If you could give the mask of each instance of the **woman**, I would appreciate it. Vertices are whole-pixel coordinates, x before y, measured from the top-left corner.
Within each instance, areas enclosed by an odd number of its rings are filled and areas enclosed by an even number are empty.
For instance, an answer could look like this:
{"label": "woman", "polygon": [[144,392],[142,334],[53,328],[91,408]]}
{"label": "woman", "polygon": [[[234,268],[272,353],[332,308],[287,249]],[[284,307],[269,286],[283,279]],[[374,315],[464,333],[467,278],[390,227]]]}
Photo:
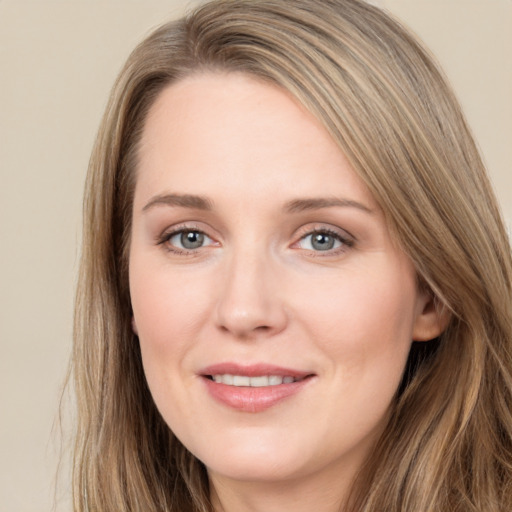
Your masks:
{"label": "woman", "polygon": [[507,511],[512,509],[512,267],[509,243],[483,165],[455,98],[427,54],[401,26],[377,9],[358,0],[231,1],[216,0],[157,30],[132,53],[115,86],[92,156],[86,189],[83,251],[76,307],[74,370],[79,409],[74,478],[76,511],[241,511],[245,510],[394,511]]}

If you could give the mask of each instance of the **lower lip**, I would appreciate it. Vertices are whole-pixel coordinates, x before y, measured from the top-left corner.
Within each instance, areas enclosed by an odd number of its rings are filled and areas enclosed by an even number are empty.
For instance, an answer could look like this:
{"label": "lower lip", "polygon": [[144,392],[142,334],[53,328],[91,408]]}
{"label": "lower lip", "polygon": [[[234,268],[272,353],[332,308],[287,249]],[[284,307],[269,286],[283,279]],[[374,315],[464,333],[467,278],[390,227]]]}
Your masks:
{"label": "lower lip", "polygon": [[211,396],[218,401],[234,409],[244,412],[248,412],[255,413],[264,411],[301,391],[310,381],[312,377],[307,377],[299,381],[291,383],[262,387],[256,387],[234,386],[218,383],[208,378],[202,377]]}

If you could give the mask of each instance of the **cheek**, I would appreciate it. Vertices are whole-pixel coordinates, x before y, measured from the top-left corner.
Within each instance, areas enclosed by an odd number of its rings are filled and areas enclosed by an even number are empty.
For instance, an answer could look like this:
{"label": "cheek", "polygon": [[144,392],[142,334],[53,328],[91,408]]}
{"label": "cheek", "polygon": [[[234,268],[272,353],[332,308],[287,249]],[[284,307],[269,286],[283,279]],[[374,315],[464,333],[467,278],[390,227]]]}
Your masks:
{"label": "cheek", "polygon": [[174,350],[194,332],[207,306],[208,290],[207,284],[200,279],[188,280],[174,271],[167,269],[157,269],[151,268],[151,264],[145,264],[134,258],[130,262],[130,290],[134,317],[141,343],[150,343],[156,349],[164,350],[172,345]]}
{"label": "cheek", "polygon": [[[160,412],[168,423],[185,421],[189,409],[186,398],[181,391],[183,382],[189,382],[192,374],[190,370],[189,355],[197,343],[207,307],[206,299],[210,295],[203,280],[189,280],[167,266],[160,266],[134,254],[130,261],[130,289],[134,319],[138,333],[144,371],[151,393]],[[177,410],[180,416],[176,420]]]}
{"label": "cheek", "polygon": [[307,294],[304,290],[297,292],[302,298],[302,304],[296,308],[302,311],[298,316],[310,334],[311,339],[315,339],[322,350],[329,354],[334,366],[333,370],[355,375],[368,373],[383,374],[390,372],[394,375],[401,374],[411,344],[415,310],[416,285],[413,272],[399,268],[394,272],[378,272],[378,268],[374,271],[359,272],[354,270],[309,289]]}
{"label": "cheek", "polygon": [[130,287],[133,312],[138,334],[144,370],[149,387],[158,408],[167,421],[174,417],[176,407],[187,411],[186,402],[177,390],[181,389],[181,382],[190,380],[192,375],[190,355],[195,350],[208,308],[207,298],[212,296],[204,279],[188,279],[181,274],[166,267],[153,267],[153,262],[140,261],[134,256],[130,263]]}
{"label": "cheek", "polygon": [[411,344],[415,289],[414,280],[383,278],[379,273],[359,275],[354,274],[324,287],[324,293],[310,293],[303,309],[303,324],[309,331],[309,336],[326,358],[325,375],[328,382],[332,383],[332,393],[325,395],[327,403],[319,412],[324,423],[333,426],[331,432],[333,445],[337,442],[339,429],[343,429],[347,440],[358,440],[383,425],[387,412],[400,383]]}

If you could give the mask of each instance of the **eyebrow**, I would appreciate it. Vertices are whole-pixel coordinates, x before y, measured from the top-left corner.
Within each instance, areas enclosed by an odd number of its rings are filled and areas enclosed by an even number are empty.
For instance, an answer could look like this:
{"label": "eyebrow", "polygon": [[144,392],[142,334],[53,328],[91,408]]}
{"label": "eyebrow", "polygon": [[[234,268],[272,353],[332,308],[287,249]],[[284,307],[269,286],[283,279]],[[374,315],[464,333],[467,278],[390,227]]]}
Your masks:
{"label": "eyebrow", "polygon": [[[364,212],[372,214],[374,211],[360,202],[344,198],[330,197],[328,198],[298,198],[290,201],[285,204],[284,209],[287,213],[298,213],[310,210],[315,210],[333,207],[350,207],[359,209]],[[143,207],[142,212],[146,211],[156,206],[172,206],[209,211],[213,209],[213,203],[208,197],[188,194],[163,194],[155,196]]]}
{"label": "eyebrow", "polygon": [[211,200],[203,196],[192,195],[188,194],[164,194],[155,196],[143,207],[142,212],[146,211],[156,206],[173,206],[203,210],[212,210],[213,204]]}
{"label": "eyebrow", "polygon": [[350,207],[359,209],[367,213],[373,214],[374,212],[372,209],[361,203],[353,200],[342,198],[330,197],[328,198],[301,198],[290,201],[285,205],[285,210],[289,213],[296,213],[310,210],[314,210],[333,207]]}

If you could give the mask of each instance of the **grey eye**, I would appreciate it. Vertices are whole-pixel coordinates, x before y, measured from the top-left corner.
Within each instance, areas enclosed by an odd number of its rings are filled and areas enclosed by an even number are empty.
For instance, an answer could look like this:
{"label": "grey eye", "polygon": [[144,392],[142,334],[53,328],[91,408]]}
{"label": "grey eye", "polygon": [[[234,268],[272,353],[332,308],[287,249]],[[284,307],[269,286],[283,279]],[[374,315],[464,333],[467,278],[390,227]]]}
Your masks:
{"label": "grey eye", "polygon": [[187,249],[194,249],[198,248],[202,246],[204,242],[204,238],[205,238],[203,234],[198,232],[188,231],[190,232],[183,232],[180,237],[180,241],[183,247]]}
{"label": "grey eye", "polygon": [[181,249],[188,250],[192,250],[200,248],[204,246],[212,243],[212,240],[202,232],[193,230],[183,230],[172,235],[169,239],[169,243],[174,246]]}
{"label": "grey eye", "polygon": [[316,234],[312,235],[311,243],[312,247],[316,250],[329,250],[333,248],[335,244],[335,238],[330,235],[325,234],[321,233]]}
{"label": "grey eye", "polygon": [[307,235],[301,239],[300,243],[300,247],[303,249],[317,251],[326,251],[334,249],[339,247],[343,244],[339,237],[325,232],[316,232]]}

